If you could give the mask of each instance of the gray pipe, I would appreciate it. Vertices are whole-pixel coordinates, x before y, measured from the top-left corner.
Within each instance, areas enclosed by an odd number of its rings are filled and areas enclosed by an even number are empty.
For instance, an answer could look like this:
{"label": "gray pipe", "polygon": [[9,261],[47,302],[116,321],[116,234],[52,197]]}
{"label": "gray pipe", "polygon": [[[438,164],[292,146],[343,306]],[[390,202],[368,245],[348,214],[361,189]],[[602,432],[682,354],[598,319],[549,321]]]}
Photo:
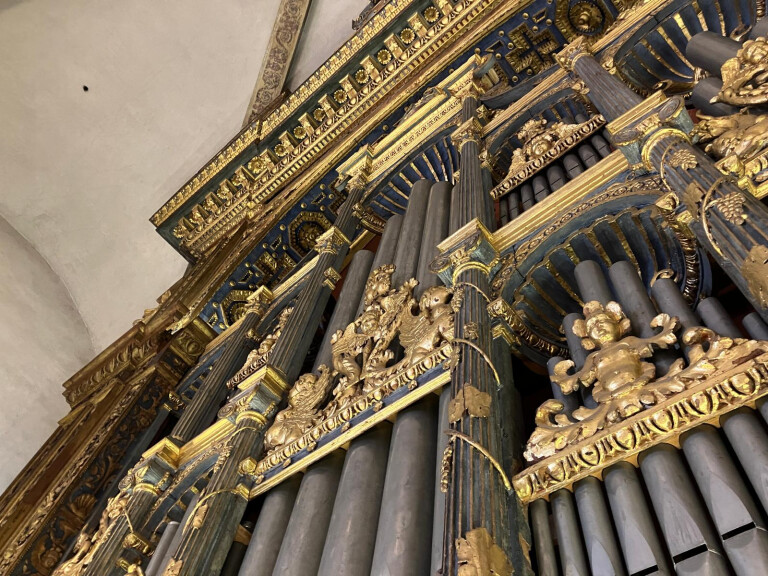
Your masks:
{"label": "gray pipe", "polygon": [[605,500],[600,481],[594,477],[587,477],[574,484],[574,493],[578,509],[579,517],[591,569],[593,576],[610,575],[621,576],[626,574],[620,551],[612,528],[612,524]]}
{"label": "gray pipe", "polygon": [[[609,276],[622,308],[631,321],[633,332],[642,337],[651,337],[657,331],[649,325],[658,312],[648,296],[644,285],[634,265],[627,261],[621,261],[613,264],[609,270]],[[670,350],[661,350],[656,352],[653,357],[653,362],[659,370],[659,374],[665,374],[676,358],[674,353]]]}
{"label": "gray pipe", "polygon": [[419,283],[415,295],[420,296],[426,288],[437,285],[440,281],[438,276],[430,270],[431,263],[439,254],[437,247],[448,235],[449,215],[452,186],[449,182],[437,182],[431,187],[424,228],[416,276]]}
{"label": "gray pipe", "polygon": [[408,279],[416,277],[419,260],[420,250],[424,228],[424,223],[432,182],[427,180],[419,180],[413,186],[410,193],[408,204],[401,227],[394,259],[394,263],[396,267],[392,280],[393,286],[399,286]]}
{"label": "gray pipe", "polygon": [[433,394],[417,403],[400,411],[393,426],[390,450],[370,576],[419,576],[428,572],[430,566],[434,502],[435,460],[437,440],[438,400]]}
{"label": "gray pipe", "polygon": [[687,59],[693,64],[719,77],[721,73],[721,67],[727,59],[736,57],[737,52],[743,46],[739,43],[718,33],[707,31],[696,33],[688,42],[685,50]]}
{"label": "gray pipe", "polygon": [[272,574],[276,576],[291,574],[317,574],[336,497],[345,455],[344,450],[337,450],[309,467],[302,479],[295,503]]}
{"label": "gray pipe", "polygon": [[331,340],[336,330],[342,330],[355,319],[368,276],[374,259],[374,254],[367,250],[360,250],[354,255],[346,273],[346,277],[317,355],[312,371],[316,373],[321,365],[332,366],[332,351]]}
{"label": "gray pipe", "polygon": [[348,449],[318,572],[318,576],[370,576],[371,567],[382,498],[390,439],[391,425],[385,422],[353,440]]}
{"label": "gray pipe", "polygon": [[550,499],[558,542],[561,565],[565,574],[576,576],[580,575],[589,576],[589,567],[584,552],[573,496],[567,489],[560,489],[550,495]]}
{"label": "gray pipe", "polygon": [[729,572],[720,541],[700,500],[678,452],[674,447],[666,444],[659,444],[645,451],[639,456],[640,466],[656,515],[667,545],[675,564],[677,575],[709,574],[713,575],[720,574],[727,576]]}
{"label": "gray pipe", "polygon": [[171,521],[167,525],[155,548],[154,552],[145,570],[145,576],[157,576],[159,569],[166,559],[168,551],[179,526],[179,522]]}
{"label": "gray pipe", "polygon": [[725,336],[732,338],[741,338],[742,334],[733,321],[730,315],[719,301],[719,300],[713,297],[709,297],[700,301],[697,307],[697,311],[707,327],[719,334]]}
{"label": "gray pipe", "polygon": [[604,473],[604,482],[613,518],[627,569],[630,575],[647,574],[672,575],[669,564],[662,545],[658,537],[652,516],[646,502],[642,487],[634,467],[626,462],[620,462],[608,468]]}
{"label": "gray pipe", "polygon": [[736,454],[739,461],[762,506],[764,511],[768,511],[768,437],[763,426],[754,411],[747,408],[742,408],[723,416],[720,423],[732,448]]}
{"label": "gray pipe", "polygon": [[301,475],[295,474],[266,493],[251,539],[240,569],[239,576],[271,576],[277,559],[282,542],[294,505],[301,479]]}
{"label": "gray pipe", "polygon": [[534,547],[538,568],[538,576],[558,576],[558,568],[550,526],[548,508],[545,500],[540,499],[532,502],[529,506]]}
{"label": "gray pipe", "polygon": [[608,284],[602,268],[597,262],[590,260],[585,260],[576,265],[574,272],[579,292],[584,302],[597,301],[604,305],[613,300],[613,296]]}
{"label": "gray pipe", "polygon": [[768,536],[760,513],[717,430],[709,425],[701,425],[681,437],[682,448],[691,471],[717,530],[722,539],[726,553],[737,575],[768,574]]}
{"label": "gray pipe", "polygon": [[743,320],[742,323],[747,332],[752,339],[761,340],[768,340],[768,326],[756,312],[753,312],[746,315]]}

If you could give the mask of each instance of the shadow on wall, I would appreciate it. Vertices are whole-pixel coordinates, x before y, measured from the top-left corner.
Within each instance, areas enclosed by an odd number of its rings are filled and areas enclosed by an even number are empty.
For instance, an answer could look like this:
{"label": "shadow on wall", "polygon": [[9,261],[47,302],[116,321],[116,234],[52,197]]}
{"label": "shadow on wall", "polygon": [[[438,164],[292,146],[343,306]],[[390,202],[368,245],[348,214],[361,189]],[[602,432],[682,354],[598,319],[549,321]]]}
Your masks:
{"label": "shadow on wall", "polygon": [[62,393],[61,384],[95,356],[90,335],[64,284],[34,247],[0,216],[0,269],[2,273],[0,284],[0,419],[0,460],[4,463],[0,470],[0,493],[8,486],[56,427],[57,421],[69,411]]}

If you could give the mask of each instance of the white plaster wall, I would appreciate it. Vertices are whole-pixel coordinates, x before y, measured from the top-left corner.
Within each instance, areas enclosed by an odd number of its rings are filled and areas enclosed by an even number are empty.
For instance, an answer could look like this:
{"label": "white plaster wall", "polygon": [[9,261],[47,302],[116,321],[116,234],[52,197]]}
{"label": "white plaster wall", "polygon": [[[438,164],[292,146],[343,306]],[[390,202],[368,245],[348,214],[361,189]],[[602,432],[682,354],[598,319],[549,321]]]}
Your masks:
{"label": "white plaster wall", "polygon": [[183,273],[186,263],[155,232],[148,218],[240,130],[279,5],[279,0],[161,0],[104,1],[100,0],[27,0],[0,3],[0,127],[0,212],[47,260],[68,287],[99,351],[115,340]]}
{"label": "white plaster wall", "polygon": [[370,2],[367,0],[312,0],[289,75],[286,83],[289,89],[293,91],[299,86],[337,50],[353,35],[352,22]]}
{"label": "white plaster wall", "polygon": [[95,355],[88,332],[64,285],[39,253],[4,220],[0,218],[0,373],[0,460],[0,493],[4,490],[56,427],[56,422],[68,412],[68,406],[62,395],[62,383]]}

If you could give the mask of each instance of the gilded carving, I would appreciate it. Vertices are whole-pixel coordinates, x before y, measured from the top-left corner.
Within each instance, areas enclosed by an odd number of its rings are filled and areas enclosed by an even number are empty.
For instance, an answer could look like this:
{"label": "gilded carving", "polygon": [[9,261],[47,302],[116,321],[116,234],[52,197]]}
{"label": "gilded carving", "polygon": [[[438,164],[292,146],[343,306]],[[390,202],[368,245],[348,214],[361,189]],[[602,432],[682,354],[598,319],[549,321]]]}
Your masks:
{"label": "gilded carving", "polygon": [[455,543],[458,566],[458,576],[512,576],[514,571],[510,562],[502,548],[498,546],[486,528],[482,527],[468,531],[463,538],[458,538]]}
{"label": "gilded carving", "polygon": [[768,115],[755,116],[743,113],[739,113],[728,116],[714,117],[699,114],[700,121],[696,125],[692,134],[700,143],[706,143],[705,152],[721,160],[719,167],[727,173],[733,173],[746,176],[758,183],[768,180]]}
{"label": "gilded carving", "polygon": [[606,123],[602,115],[597,115],[580,124],[569,124],[557,121],[549,126],[545,119],[534,119],[527,121],[516,135],[522,146],[514,150],[508,172],[501,183],[496,186],[491,192],[492,198],[498,198],[532,176],[542,168],[555,160],[587,137],[594,133]]}
{"label": "gilded carving", "polygon": [[694,154],[688,150],[680,149],[674,152],[669,158],[668,162],[670,167],[675,168],[680,168],[686,170],[692,169],[699,165]]}
{"label": "gilded carving", "polygon": [[487,393],[481,391],[470,384],[459,390],[449,404],[448,410],[449,422],[453,423],[461,419],[465,413],[471,417],[480,418],[486,418],[490,415],[491,396]]}
{"label": "gilded carving", "polygon": [[573,360],[560,361],[555,367],[552,379],[562,390],[564,394],[570,394],[581,386],[592,387],[592,395],[598,405],[594,408],[581,407],[573,412],[574,423],[563,412],[564,406],[559,400],[548,400],[537,410],[536,421],[537,427],[528,442],[525,457],[530,461],[544,458],[572,443],[588,438],[611,423],[623,420],[685,387],[681,381],[670,377],[683,369],[679,362],[669,371],[667,377],[650,384],[655,374],[655,366],[643,360],[652,356],[655,348],[668,348],[677,342],[674,332],[678,325],[677,319],[661,314],[652,321],[651,326],[662,328],[658,334],[650,338],[638,338],[627,335],[631,324],[617,303],[611,302],[604,306],[595,301],[584,304],[584,319],[574,323],[574,332],[582,338],[582,345],[587,350],[596,350],[588,356],[582,369],[573,375],[567,373],[573,366]]}
{"label": "gilded carving", "polygon": [[249,354],[243,366],[227,383],[227,387],[231,389],[235,387],[260,368],[264,367],[268,362],[272,350],[279,339],[293,310],[293,307],[287,307],[280,313],[276,328],[269,334],[264,337],[258,347]]}
{"label": "gilded carving", "polygon": [[741,273],[747,283],[748,289],[757,302],[764,308],[768,307],[768,247],[761,245],[755,245],[751,249],[741,268]]}
{"label": "gilded carving", "polygon": [[128,492],[122,491],[117,495],[109,500],[106,507],[101,516],[98,527],[91,537],[84,532],[78,537],[73,558],[62,564],[53,572],[51,576],[79,576],[92,560],[100,545],[107,540],[113,528],[116,519],[126,513],[129,497]]}
{"label": "gilded carving", "polygon": [[340,248],[350,243],[349,239],[336,227],[333,226],[316,238],[315,250],[320,254],[324,254],[326,253],[335,255],[339,253]]}
{"label": "gilded carving", "polygon": [[760,105],[768,102],[768,42],[765,38],[757,38],[745,42],[735,57],[729,59],[721,66],[721,76],[724,84],[715,100],[739,107],[753,105]]}
{"label": "gilded carving", "polygon": [[341,278],[341,276],[334,268],[330,267],[323,272],[324,281],[323,279],[323,284],[329,288],[330,290],[334,290],[336,285]]}
{"label": "gilded carving", "polygon": [[733,224],[738,225],[742,225],[746,220],[747,216],[743,210],[745,199],[743,193],[735,191],[730,193],[709,203],[707,207],[717,207],[724,219]]}
{"label": "gilded carving", "polygon": [[[393,265],[384,265],[372,271],[364,290],[364,308],[356,320],[334,334],[331,341],[333,368],[321,367],[320,375],[306,374],[299,378],[289,394],[289,406],[278,415],[265,440],[267,455],[258,465],[256,475],[260,475],[271,468],[284,463],[303,448],[311,448],[325,434],[348,423],[356,415],[371,408],[381,407],[383,398],[402,386],[411,386],[419,375],[450,358],[454,324],[454,311],[451,305],[452,291],[444,286],[429,287],[417,301],[413,293],[417,281],[410,279],[395,289],[392,285]],[[388,365],[395,357],[391,347],[397,341],[403,348],[403,359],[393,365]],[[482,401],[475,410],[482,411]],[[331,398],[325,402],[332,388]]]}
{"label": "gilded carving", "polygon": [[271,451],[297,440],[317,423],[321,413],[321,406],[328,396],[333,381],[334,373],[329,367],[322,365],[318,369],[319,375],[310,373],[300,376],[288,394],[288,407],[277,414],[273,424],[268,430],[265,437],[264,446],[266,451]]}

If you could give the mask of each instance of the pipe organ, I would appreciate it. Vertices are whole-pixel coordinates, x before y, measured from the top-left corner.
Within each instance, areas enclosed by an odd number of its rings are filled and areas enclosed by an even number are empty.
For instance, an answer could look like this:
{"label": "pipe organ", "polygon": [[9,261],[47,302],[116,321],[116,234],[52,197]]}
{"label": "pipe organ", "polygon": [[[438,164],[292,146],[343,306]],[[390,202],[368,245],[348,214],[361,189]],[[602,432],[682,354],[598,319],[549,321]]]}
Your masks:
{"label": "pipe organ", "polygon": [[151,218],[158,230],[193,266],[122,339],[64,385],[73,411],[2,498],[0,572],[13,575],[275,576],[300,574],[374,576],[764,574],[768,572],[768,216],[766,205],[768,46],[764,1],[570,0],[519,2],[488,0],[394,0],[370,5],[352,39],[299,89],[258,118]]}

